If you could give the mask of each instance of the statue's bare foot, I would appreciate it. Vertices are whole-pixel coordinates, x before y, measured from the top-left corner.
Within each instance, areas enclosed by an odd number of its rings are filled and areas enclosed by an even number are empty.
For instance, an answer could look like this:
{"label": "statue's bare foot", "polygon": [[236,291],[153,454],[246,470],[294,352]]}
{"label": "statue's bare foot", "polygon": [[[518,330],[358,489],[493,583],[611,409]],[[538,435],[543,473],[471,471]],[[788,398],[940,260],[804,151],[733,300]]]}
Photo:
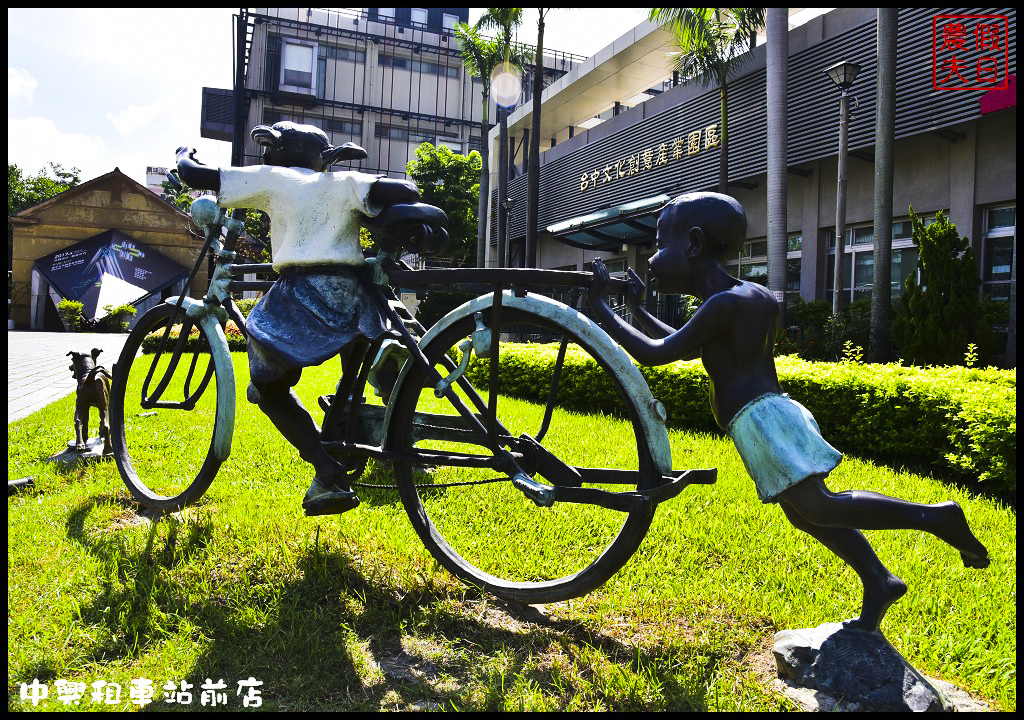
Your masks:
{"label": "statue's bare foot", "polygon": [[848,621],[844,624],[847,628],[873,632],[879,629],[881,622],[890,606],[906,594],[907,586],[901,579],[890,574],[876,586],[865,586],[861,615],[857,618]]}
{"label": "statue's bare foot", "polygon": [[962,509],[957,503],[950,501],[940,505],[945,512],[946,517],[941,531],[937,533],[939,537],[960,551],[961,557],[965,567],[984,569],[989,566],[990,560],[987,550],[970,529]]}

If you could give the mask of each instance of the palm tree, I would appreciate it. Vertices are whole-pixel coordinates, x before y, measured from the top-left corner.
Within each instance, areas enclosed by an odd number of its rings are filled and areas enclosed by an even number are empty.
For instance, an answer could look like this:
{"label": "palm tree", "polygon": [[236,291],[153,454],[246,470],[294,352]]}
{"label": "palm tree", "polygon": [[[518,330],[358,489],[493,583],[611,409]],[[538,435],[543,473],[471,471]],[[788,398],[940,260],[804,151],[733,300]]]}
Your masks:
{"label": "palm tree", "polygon": [[673,31],[681,51],[677,61],[677,68],[684,82],[696,81],[707,87],[716,83],[720,91],[720,111],[721,115],[719,192],[726,193],[728,181],[728,115],[727,111],[728,81],[749,57],[748,51],[752,46],[751,40],[765,23],[765,8],[651,8],[649,20],[669,26]]}
{"label": "palm tree", "polygon": [[877,23],[878,78],[877,82],[874,202],[874,259],[870,335],[867,359],[872,362],[887,362],[891,354],[891,271],[894,162],[896,47],[898,32],[898,8],[877,8]]}
{"label": "palm tree", "polygon": [[[498,266],[503,266],[507,263],[506,232],[506,210],[504,202],[507,193],[508,167],[508,149],[507,110],[500,107],[498,111],[500,124],[499,139],[498,197],[498,233]],[[478,19],[475,27],[479,30],[493,29],[499,32],[498,41],[504,52],[504,62],[516,65],[522,65],[514,59],[515,50],[512,38],[515,29],[522,21],[522,8],[487,8],[485,13]],[[482,141],[488,142],[485,136]]]}
{"label": "palm tree", "polygon": [[525,266],[537,267],[537,219],[539,207],[539,170],[541,111],[541,97],[543,89],[543,48],[545,25],[545,17],[551,8],[538,8],[538,28],[533,78],[533,99],[532,122],[528,161],[528,181],[526,219],[526,237]]}
{"label": "palm tree", "polygon": [[454,30],[460,45],[461,56],[465,67],[471,76],[480,78],[482,86],[482,113],[480,125],[482,142],[481,153],[482,162],[479,191],[477,256],[477,267],[484,267],[486,250],[487,212],[490,194],[489,185],[489,146],[488,137],[490,126],[489,121],[490,77],[495,67],[504,60],[505,54],[498,41],[482,37],[476,29],[460,22]]}

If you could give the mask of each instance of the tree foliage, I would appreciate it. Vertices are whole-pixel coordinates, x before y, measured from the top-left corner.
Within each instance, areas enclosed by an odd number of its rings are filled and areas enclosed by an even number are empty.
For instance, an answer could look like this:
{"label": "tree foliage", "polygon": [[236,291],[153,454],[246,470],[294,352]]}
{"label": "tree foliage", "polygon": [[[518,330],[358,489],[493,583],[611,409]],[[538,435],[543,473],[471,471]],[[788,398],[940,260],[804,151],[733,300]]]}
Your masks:
{"label": "tree foliage", "polygon": [[673,31],[680,52],[677,58],[677,68],[684,83],[694,81],[706,87],[715,86],[719,87],[721,124],[719,141],[721,146],[719,192],[728,193],[728,82],[749,57],[756,31],[765,25],[766,8],[651,8],[649,15],[651,21],[666,25]]}
{"label": "tree foliage", "polygon": [[452,259],[453,265],[474,265],[476,260],[478,219],[479,183],[481,168],[481,155],[474,150],[467,155],[459,155],[446,147],[423,143],[416,149],[416,158],[407,165],[408,176],[419,188],[422,202],[437,206],[446,212],[448,219],[449,244],[444,254]]}
{"label": "tree foliage", "polygon": [[80,172],[76,167],[65,170],[62,165],[50,162],[48,168],[43,168],[34,176],[27,175],[18,165],[9,163],[8,168],[8,216],[12,215],[78,185],[80,181]]}
{"label": "tree foliage", "polygon": [[917,282],[915,274],[909,275],[893,324],[893,336],[903,359],[913,364],[955,365],[962,364],[967,345],[977,339],[979,326],[979,283],[976,265],[968,238],[960,236],[956,227],[939,211],[933,224],[926,226],[911,208],[912,238],[919,251],[918,261],[921,283]]}
{"label": "tree foliage", "polygon": [[[47,168],[43,168],[34,176],[28,175],[16,164],[8,163],[8,217],[76,186],[81,182],[78,168],[65,169],[61,164],[50,162]],[[12,267],[13,253],[13,226],[8,223],[8,270]],[[9,282],[9,300],[16,294],[24,294],[14,289]]]}

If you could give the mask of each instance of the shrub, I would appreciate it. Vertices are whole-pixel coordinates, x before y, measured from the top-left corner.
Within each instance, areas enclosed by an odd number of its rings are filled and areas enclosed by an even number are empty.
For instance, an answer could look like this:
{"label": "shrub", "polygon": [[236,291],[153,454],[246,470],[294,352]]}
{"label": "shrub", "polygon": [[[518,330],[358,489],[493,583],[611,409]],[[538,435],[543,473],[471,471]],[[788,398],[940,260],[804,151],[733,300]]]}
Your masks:
{"label": "shrub", "polygon": [[416,318],[425,328],[429,328],[449,312],[463,304],[478,297],[478,293],[471,293],[451,291],[430,290],[417,307]]}
{"label": "shrub", "polygon": [[246,298],[233,301],[238,308],[242,316],[247,318],[254,307],[263,298]]}
{"label": "shrub", "polygon": [[779,343],[776,354],[780,355],[796,353],[807,359],[825,359],[827,354],[825,339],[825,328],[831,316],[831,305],[823,300],[805,301],[799,297],[793,305],[787,308],[786,315],[789,326],[783,333],[785,340]]}
{"label": "shrub", "polygon": [[913,240],[919,251],[918,266],[921,276],[920,286],[913,273],[909,276],[893,322],[893,338],[903,359],[914,364],[956,364],[961,362],[968,343],[976,340],[979,320],[978,274],[968,238],[960,236],[956,228],[941,212],[937,213],[935,222],[927,228],[911,208],[910,214],[913,231]]}
{"label": "shrub", "polygon": [[[1011,371],[957,367],[921,368],[856,363],[817,363],[790,356],[776,359],[780,385],[813,413],[826,439],[841,451],[900,466],[937,469],[953,479],[977,485],[988,493],[1006,499],[1015,497],[1015,373]],[[669,426],[699,431],[719,431],[709,405],[709,381],[700,361],[678,362],[658,367],[639,367],[654,395],[666,406]],[[502,346],[500,392],[545,403],[558,345],[510,344]],[[583,411],[613,412],[611,388],[594,362],[581,353],[568,352],[557,401],[560,405]],[[467,376],[478,388],[487,386],[488,361],[474,359]]]}
{"label": "shrub", "polygon": [[79,331],[82,325],[83,318],[82,314],[83,306],[81,302],[66,299],[62,299],[57,306],[58,313],[68,331],[75,332]]}
{"label": "shrub", "polygon": [[[225,327],[225,332],[230,352],[246,352],[246,339],[233,321],[228,321]],[[143,353],[155,353],[165,330],[161,330],[151,333],[143,339],[142,348]],[[185,344],[185,352],[195,352],[198,348],[200,352],[209,352],[209,348],[205,343],[199,348],[199,330],[193,327]],[[165,352],[173,349],[173,344],[180,338],[181,324],[172,327],[168,343],[165,347]]]}
{"label": "shrub", "polygon": [[107,314],[96,324],[96,330],[100,332],[110,332],[114,333],[127,332],[130,330],[130,326],[131,318],[137,313],[137,309],[131,305],[124,305],[116,306],[108,305],[103,308]]}

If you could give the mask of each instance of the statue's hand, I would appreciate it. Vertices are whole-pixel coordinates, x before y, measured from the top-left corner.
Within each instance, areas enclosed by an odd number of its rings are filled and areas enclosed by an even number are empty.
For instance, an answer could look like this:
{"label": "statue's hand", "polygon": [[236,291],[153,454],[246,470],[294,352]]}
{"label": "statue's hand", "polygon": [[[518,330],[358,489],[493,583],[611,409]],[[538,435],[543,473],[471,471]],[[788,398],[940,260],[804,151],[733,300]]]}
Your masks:
{"label": "statue's hand", "polygon": [[629,267],[628,272],[626,294],[625,298],[627,305],[632,308],[643,304],[645,293],[645,286],[643,282],[633,269]]}
{"label": "statue's hand", "polygon": [[197,164],[202,164],[195,158],[196,148],[188,146],[179,146],[176,151],[176,164],[186,159],[191,160]]}
{"label": "statue's hand", "polygon": [[599,259],[595,259],[592,263],[592,278],[589,293],[589,300],[593,305],[597,302],[606,303],[607,288],[610,278],[610,274],[605,264]]}

